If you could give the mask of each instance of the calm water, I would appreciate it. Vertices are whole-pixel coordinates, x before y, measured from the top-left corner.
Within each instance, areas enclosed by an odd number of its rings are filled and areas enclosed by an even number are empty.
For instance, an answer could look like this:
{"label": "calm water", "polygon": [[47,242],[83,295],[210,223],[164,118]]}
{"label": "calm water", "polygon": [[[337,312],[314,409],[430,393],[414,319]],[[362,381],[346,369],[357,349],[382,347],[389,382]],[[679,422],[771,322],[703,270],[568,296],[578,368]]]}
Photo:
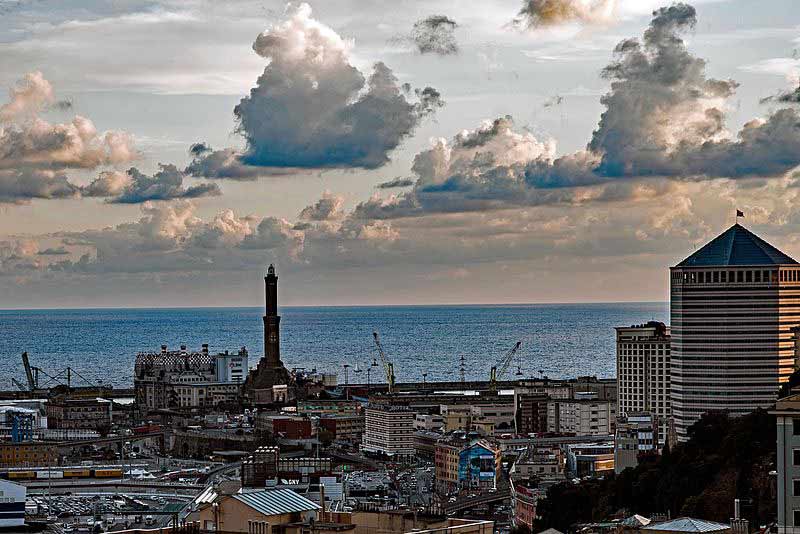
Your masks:
{"label": "calm water", "polygon": [[[422,372],[428,372],[428,381],[458,379],[460,356],[466,359],[466,378],[487,379],[490,367],[520,339],[522,343],[519,359],[508,373],[513,379],[519,365],[525,376],[538,376],[540,370],[550,377],[572,377],[583,373],[606,377],[615,376],[614,327],[654,320],[667,321],[669,306],[665,303],[461,306],[330,307],[282,307],[282,358],[288,367],[301,367],[338,372],[343,383],[343,363],[364,369],[376,355],[371,332],[378,330],[387,355],[394,362],[397,381],[422,380]],[[212,351],[235,350],[245,345],[251,353],[251,367],[263,350],[261,308],[185,308],[177,309],[111,309],[0,311],[0,388],[10,387],[12,377],[25,382],[19,354],[27,349],[32,364],[53,374],[69,366],[89,380],[101,380],[122,386],[131,385],[135,354],[140,351],[157,351],[162,343],[176,349],[181,343],[198,350],[202,343],[209,343]],[[355,376],[350,369],[350,382],[366,382],[366,372]],[[371,379],[376,382],[380,373],[371,372]]]}

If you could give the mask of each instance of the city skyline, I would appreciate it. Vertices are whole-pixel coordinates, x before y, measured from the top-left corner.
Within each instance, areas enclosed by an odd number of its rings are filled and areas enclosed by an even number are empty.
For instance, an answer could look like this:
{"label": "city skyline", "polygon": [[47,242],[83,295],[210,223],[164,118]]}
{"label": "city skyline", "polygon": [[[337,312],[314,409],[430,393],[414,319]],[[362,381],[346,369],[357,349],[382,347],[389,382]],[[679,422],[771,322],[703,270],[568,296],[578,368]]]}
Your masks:
{"label": "city skyline", "polygon": [[743,224],[791,256],[799,257],[796,168],[800,162],[798,99],[800,19],[787,1],[771,1],[757,8],[741,0],[698,1],[690,3],[563,0],[565,19],[535,12],[535,3],[498,0],[473,6],[444,2],[410,3],[408,9],[356,8],[346,0],[285,6],[283,2],[184,3],[133,0],[121,3],[62,4],[56,9],[22,1],[0,5],[0,88],[9,88],[0,111],[0,308],[258,306],[261,298],[251,291],[271,262],[292,290],[281,296],[281,305],[460,304],[587,302],[666,302],[669,294],[669,269],[733,223],[737,208],[744,212]]}

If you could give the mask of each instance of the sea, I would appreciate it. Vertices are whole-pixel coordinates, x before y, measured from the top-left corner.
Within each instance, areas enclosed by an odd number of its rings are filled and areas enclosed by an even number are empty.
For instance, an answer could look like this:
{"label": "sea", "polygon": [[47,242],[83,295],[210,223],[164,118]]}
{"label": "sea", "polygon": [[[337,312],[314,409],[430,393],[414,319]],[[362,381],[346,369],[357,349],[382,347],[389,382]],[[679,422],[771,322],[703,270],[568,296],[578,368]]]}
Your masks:
{"label": "sea", "polygon": [[[668,322],[668,303],[646,303],[317,307],[281,307],[281,354],[286,367],[338,374],[339,383],[345,383],[345,363],[348,383],[385,382],[380,366],[372,366],[378,356],[372,334],[377,330],[387,358],[393,363],[397,382],[416,381],[444,381],[459,380],[463,369],[464,379],[488,380],[491,367],[501,360],[518,340],[523,344],[508,366],[504,379],[537,377],[566,378],[589,375],[615,377],[615,328],[654,320]],[[57,381],[69,366],[74,385],[105,383],[121,387],[132,387],[134,362],[137,352],[159,351],[162,343],[175,350],[182,344],[197,351],[206,342],[212,352],[235,351],[244,346],[249,350],[251,368],[263,352],[262,308],[160,308],[156,309],[94,309],[0,310],[0,389],[13,389],[12,379],[26,383],[20,353],[27,351],[32,365],[41,368],[40,385]]]}

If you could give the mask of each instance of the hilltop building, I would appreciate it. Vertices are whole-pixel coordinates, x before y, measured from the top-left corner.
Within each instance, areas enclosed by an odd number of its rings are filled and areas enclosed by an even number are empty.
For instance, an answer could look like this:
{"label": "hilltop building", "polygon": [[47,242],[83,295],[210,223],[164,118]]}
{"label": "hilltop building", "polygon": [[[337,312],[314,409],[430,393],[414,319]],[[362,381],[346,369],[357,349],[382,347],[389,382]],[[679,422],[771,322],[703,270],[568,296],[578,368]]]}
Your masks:
{"label": "hilltop building", "polygon": [[617,414],[623,417],[633,413],[650,412],[656,417],[659,428],[659,445],[663,447],[668,433],[669,421],[671,416],[670,393],[670,328],[660,322],[652,321],[645,324],[616,328],[616,337],[618,404]]}
{"label": "hilltop building", "polygon": [[671,408],[678,440],[687,441],[687,429],[707,411],[726,410],[735,415],[743,415],[757,408],[766,408],[774,403],[779,385],[796,369],[791,328],[800,324],[796,309],[800,303],[800,264],[796,261],[740,225],[736,224],[671,269],[671,381]]}
{"label": "hilltop building", "polygon": [[264,405],[287,402],[294,396],[291,388],[282,387],[290,384],[291,378],[280,357],[280,317],[277,304],[278,279],[274,265],[270,264],[265,279],[265,313],[263,317],[264,327],[264,355],[259,361],[256,369],[250,371],[245,384],[245,394],[251,402],[257,405]]}

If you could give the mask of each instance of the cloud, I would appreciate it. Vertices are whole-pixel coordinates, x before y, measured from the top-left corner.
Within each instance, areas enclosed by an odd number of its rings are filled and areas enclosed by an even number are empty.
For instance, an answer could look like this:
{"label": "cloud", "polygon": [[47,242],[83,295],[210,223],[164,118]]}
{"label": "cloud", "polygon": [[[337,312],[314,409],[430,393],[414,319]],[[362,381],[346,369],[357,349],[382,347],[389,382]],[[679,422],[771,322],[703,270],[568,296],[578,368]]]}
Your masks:
{"label": "cloud", "polygon": [[516,131],[511,117],[502,117],[456,135],[451,141],[436,139],[415,157],[412,167],[416,180],[411,191],[387,198],[374,197],[355,206],[356,217],[377,220],[441,213],[502,209],[514,206],[566,205],[654,198],[671,192],[677,180],[699,180],[780,176],[800,164],[800,115],[792,108],[775,110],[768,118],[748,121],[734,138],[725,128],[725,105],[736,89],[735,81],[708,78],[705,73],[705,61],[690,54],[680,34],[696,24],[696,9],[683,3],[656,10],[642,40],[626,38],[615,47],[615,58],[602,72],[611,83],[610,91],[600,99],[605,108],[586,149],[556,157],[555,141],[539,139],[531,133]]}
{"label": "cloud", "polygon": [[617,0],[524,0],[522,8],[513,22],[515,26],[528,29],[534,29],[576,23],[587,25],[609,23],[615,14]]}
{"label": "cloud", "polygon": [[763,103],[773,103],[773,102],[781,104],[800,104],[800,85],[793,90],[783,91],[775,95],[764,98],[759,102]]}
{"label": "cloud", "polygon": [[55,102],[54,92],[52,86],[38,70],[25,75],[23,79],[19,80],[16,85],[9,90],[9,102],[0,107],[0,123],[33,117],[49,105]]}
{"label": "cloud", "polygon": [[[304,3],[290,11],[289,19],[259,34],[253,45],[253,51],[270,62],[248,95],[234,108],[239,130],[248,145],[242,154],[208,152],[199,154],[191,167],[192,174],[210,176],[226,172],[229,177],[239,177],[241,168],[232,161],[253,167],[282,168],[378,168],[389,161],[389,153],[413,132],[423,118],[442,105],[440,93],[429,87],[416,91],[407,85],[400,86],[391,69],[381,62],[376,63],[368,79],[352,64],[349,57],[351,45],[330,28],[312,18],[311,8]],[[204,164],[209,157],[229,159],[227,164]]]}
{"label": "cloud", "polygon": [[421,54],[434,54],[442,56],[453,55],[459,53],[459,47],[455,35],[455,29],[459,26],[455,21],[444,15],[432,15],[415,21],[410,34],[397,36],[390,40],[390,43],[403,45],[410,44]]}
{"label": "cloud", "polygon": [[601,162],[592,172],[602,179],[635,176],[681,176],[732,177],[785,173],[800,162],[800,118],[794,110],[779,110],[765,120],[754,120],[747,123],[734,139],[724,130],[725,102],[733,93],[737,84],[733,81],[706,78],[705,61],[690,54],[679,34],[696,24],[696,10],[687,4],[676,4],[656,11],[642,41],[627,39],[618,44],[615,50],[617,57],[604,71],[604,76],[611,80],[611,91],[600,100],[606,108],[588,146],[589,150],[601,156]]}
{"label": "cloud", "polygon": [[143,173],[136,168],[131,168],[124,174],[116,171],[103,173],[83,190],[84,196],[95,197],[107,197],[110,203],[129,204],[136,204],[151,201],[199,198],[207,196],[217,196],[221,194],[220,188],[215,184],[198,184],[187,188],[183,186],[184,174],[171,164],[159,164],[159,171],[150,176]]}
{"label": "cloud", "polygon": [[306,207],[300,212],[299,219],[307,221],[326,221],[339,218],[343,215],[342,207],[344,203],[344,197],[340,195],[335,195],[329,192],[325,192],[321,198],[314,204]]}
{"label": "cloud", "polygon": [[201,177],[251,181],[263,176],[290,174],[294,173],[293,169],[267,169],[242,163],[241,158],[242,154],[237,150],[230,148],[215,150],[205,143],[195,143],[190,148],[190,154],[194,157],[185,170],[187,174],[196,177]]}
{"label": "cloud", "polygon": [[387,189],[407,187],[414,185],[415,181],[411,178],[397,177],[393,179],[385,182],[379,183],[376,187],[380,189]]}
{"label": "cloud", "polygon": [[22,202],[35,198],[64,198],[80,196],[80,188],[69,181],[67,171],[73,169],[94,169],[128,162],[137,156],[130,135],[124,132],[112,131],[100,133],[89,118],[75,116],[69,123],[53,124],[39,118],[39,112],[55,102],[52,86],[38,71],[25,76],[10,92],[9,102],[0,107],[0,202]]}

